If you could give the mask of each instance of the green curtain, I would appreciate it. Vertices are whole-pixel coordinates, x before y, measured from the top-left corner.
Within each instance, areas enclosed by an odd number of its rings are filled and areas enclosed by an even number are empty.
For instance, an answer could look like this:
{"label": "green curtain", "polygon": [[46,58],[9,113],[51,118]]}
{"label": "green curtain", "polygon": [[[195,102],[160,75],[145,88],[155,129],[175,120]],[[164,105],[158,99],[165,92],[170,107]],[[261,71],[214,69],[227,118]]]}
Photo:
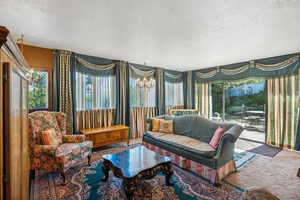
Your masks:
{"label": "green curtain", "polygon": [[74,93],[76,84],[75,76],[74,59],[70,51],[60,50],[54,50],[55,59],[54,68],[54,82],[53,86],[54,90],[53,100],[54,106],[54,110],[65,113],[66,114],[67,128],[66,126],[68,134],[73,134],[76,126],[75,121],[75,97]]}
{"label": "green curtain", "polygon": [[247,62],[238,63],[227,65],[198,70],[193,71],[194,77],[197,82],[202,82],[202,83],[220,80],[234,80],[252,77],[276,77],[284,75],[290,75],[296,73],[300,66],[300,58],[299,53],[294,53],[296,54],[292,54],[274,57],[255,60]]}
{"label": "green curtain", "polygon": [[187,109],[192,109],[194,107],[193,104],[194,100],[193,102],[194,95],[193,88],[193,75],[192,71],[187,71],[189,72],[184,72],[184,81],[183,87],[184,93],[184,107]]}
{"label": "green curtain", "polygon": [[201,116],[202,116],[209,119],[209,118],[211,114],[211,109],[212,105],[211,100],[211,93],[210,84],[208,83],[197,83],[196,86],[196,97],[195,95],[196,101],[195,99],[196,105],[196,109],[200,112]]}
{"label": "green curtain", "polygon": [[156,104],[157,112],[155,112],[159,115],[161,115],[165,114],[165,87],[164,74],[164,70],[159,68],[156,71],[156,77],[155,75],[156,81]]}
{"label": "green curtain", "polygon": [[116,124],[122,124],[128,126],[130,125],[130,118],[129,91],[129,68],[128,63],[124,61],[120,61],[117,66],[116,71],[117,90],[116,99],[116,111],[115,120]]}
{"label": "green curtain", "polygon": [[295,149],[297,137],[298,112],[300,88],[300,73],[290,75],[271,78],[267,79],[267,144],[275,145],[275,146],[283,148]]}
{"label": "green curtain", "polygon": [[298,113],[297,117],[298,115],[297,124],[297,128],[296,137],[295,150],[300,151],[300,98],[298,101]]}

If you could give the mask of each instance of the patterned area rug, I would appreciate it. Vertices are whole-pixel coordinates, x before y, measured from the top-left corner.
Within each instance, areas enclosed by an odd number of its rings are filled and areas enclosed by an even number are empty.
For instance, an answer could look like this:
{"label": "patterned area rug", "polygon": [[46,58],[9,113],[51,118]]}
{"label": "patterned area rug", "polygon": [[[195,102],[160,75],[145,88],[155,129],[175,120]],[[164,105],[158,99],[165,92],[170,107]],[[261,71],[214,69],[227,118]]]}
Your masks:
{"label": "patterned area rug", "polygon": [[[36,174],[36,178],[33,182],[33,195],[34,199],[39,200],[49,199],[53,200],[60,199],[66,199],[71,200],[75,199],[98,200],[106,200],[110,199],[115,200],[119,200],[126,199],[125,194],[122,189],[122,181],[111,174],[107,183],[100,182],[100,179],[104,176],[101,169],[102,165],[101,157],[104,154],[123,151],[128,148],[123,146],[118,146],[113,148],[98,151],[93,154],[93,162],[91,167],[87,167],[85,163],[77,167],[72,168],[67,171],[67,179],[68,181],[66,186],[61,186],[62,180],[59,174],[53,173],[44,173]],[[171,180],[174,184],[171,188],[165,185],[165,179],[164,175],[160,174],[153,179],[142,182],[138,190],[134,194],[135,199],[140,200],[174,200],[178,199],[189,200],[195,200],[202,199],[209,200],[218,200],[225,199],[229,200],[240,199],[243,191],[242,189],[223,182],[218,188],[214,186],[195,174],[191,173],[176,166],[174,166],[174,174]]]}

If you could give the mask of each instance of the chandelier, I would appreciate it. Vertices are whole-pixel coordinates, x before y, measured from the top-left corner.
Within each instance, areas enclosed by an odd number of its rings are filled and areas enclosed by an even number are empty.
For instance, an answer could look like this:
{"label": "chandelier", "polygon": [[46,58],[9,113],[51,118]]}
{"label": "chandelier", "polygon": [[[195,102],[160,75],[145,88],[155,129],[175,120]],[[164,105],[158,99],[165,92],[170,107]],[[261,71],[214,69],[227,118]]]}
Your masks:
{"label": "chandelier", "polygon": [[155,83],[155,80],[153,78],[149,78],[143,77],[145,78],[138,78],[136,81],[136,83],[137,87],[142,88],[150,88],[154,87]]}

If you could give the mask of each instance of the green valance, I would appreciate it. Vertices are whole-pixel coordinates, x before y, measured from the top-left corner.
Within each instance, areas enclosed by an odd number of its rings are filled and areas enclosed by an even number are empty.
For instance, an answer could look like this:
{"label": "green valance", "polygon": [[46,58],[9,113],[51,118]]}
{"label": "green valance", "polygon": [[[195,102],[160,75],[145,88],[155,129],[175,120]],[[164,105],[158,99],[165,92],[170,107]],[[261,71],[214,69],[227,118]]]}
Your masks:
{"label": "green valance", "polygon": [[164,77],[165,81],[170,82],[182,82],[184,79],[184,74],[185,73],[171,70],[164,70]]}
{"label": "green valance", "polygon": [[134,78],[141,78],[145,77],[150,78],[154,78],[156,70],[156,68],[148,66],[135,64],[129,63],[130,71],[130,76]]}
{"label": "green valance", "polygon": [[114,75],[117,61],[112,60],[108,59],[90,56],[74,53],[73,54],[75,65],[76,71],[93,76],[107,76]]}
{"label": "green valance", "polygon": [[247,62],[239,63],[211,68],[193,71],[193,77],[196,82],[207,82],[219,80],[230,80],[247,78],[252,77],[269,77],[280,76],[289,74],[296,73],[300,65],[300,53],[296,54],[292,54],[283,56],[279,56],[270,58],[260,59]]}

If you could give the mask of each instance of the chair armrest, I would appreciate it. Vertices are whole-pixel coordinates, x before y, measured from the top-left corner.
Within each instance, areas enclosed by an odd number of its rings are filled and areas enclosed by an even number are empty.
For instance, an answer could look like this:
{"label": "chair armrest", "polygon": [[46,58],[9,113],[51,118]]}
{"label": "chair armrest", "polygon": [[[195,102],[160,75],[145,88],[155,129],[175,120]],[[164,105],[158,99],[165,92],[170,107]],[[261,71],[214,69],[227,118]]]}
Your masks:
{"label": "chair armrest", "polygon": [[63,137],[62,135],[62,139],[63,143],[81,143],[85,141],[86,141],[86,136],[84,135],[64,135]]}
{"label": "chair armrest", "polygon": [[55,156],[56,151],[57,147],[56,145],[35,145],[33,149],[33,155],[36,156],[40,156],[42,154],[50,156]]}

